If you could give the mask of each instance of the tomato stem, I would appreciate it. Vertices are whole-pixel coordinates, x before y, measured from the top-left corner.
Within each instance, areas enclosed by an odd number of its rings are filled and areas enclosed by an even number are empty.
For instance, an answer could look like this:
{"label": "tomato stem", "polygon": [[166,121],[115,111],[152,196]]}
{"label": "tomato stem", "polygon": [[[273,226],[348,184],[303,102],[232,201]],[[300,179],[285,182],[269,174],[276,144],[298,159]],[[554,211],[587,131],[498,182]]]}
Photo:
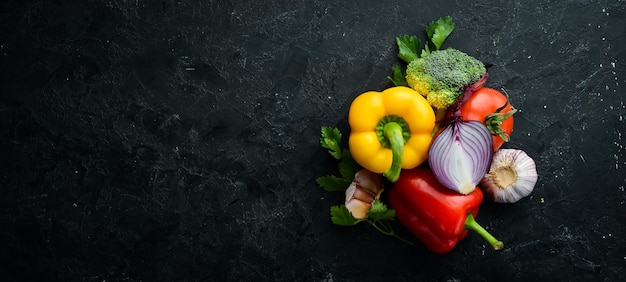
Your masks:
{"label": "tomato stem", "polygon": [[493,136],[500,136],[506,143],[510,140],[509,136],[506,132],[502,130],[501,126],[504,121],[511,116],[517,112],[517,109],[511,106],[511,110],[505,113],[500,112],[505,109],[510,103],[507,95],[504,91],[504,95],[506,99],[505,104],[499,108],[494,112],[485,117],[485,124]]}

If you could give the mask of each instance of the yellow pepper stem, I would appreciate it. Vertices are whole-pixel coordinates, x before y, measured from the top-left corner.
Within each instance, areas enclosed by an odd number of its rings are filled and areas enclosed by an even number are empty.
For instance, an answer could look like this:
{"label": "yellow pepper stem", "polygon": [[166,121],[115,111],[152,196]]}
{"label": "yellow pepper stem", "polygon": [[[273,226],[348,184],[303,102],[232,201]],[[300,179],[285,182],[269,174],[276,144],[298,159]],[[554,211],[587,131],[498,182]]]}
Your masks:
{"label": "yellow pepper stem", "polygon": [[389,169],[383,174],[389,181],[393,183],[397,181],[401,172],[405,141],[404,139],[402,127],[396,122],[389,122],[384,125],[383,129],[383,133],[387,140],[389,141],[392,152],[392,163]]}

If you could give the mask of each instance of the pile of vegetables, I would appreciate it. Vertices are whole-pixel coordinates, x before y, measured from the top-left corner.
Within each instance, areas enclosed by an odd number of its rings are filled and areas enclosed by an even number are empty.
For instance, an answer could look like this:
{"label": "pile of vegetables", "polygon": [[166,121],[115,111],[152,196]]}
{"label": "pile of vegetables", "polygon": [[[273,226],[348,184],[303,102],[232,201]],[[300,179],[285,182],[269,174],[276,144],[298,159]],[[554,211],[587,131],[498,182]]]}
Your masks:
{"label": "pile of vegetables", "polygon": [[348,227],[365,221],[379,231],[408,243],[412,242],[397,235],[390,222],[397,220],[431,251],[438,253],[447,253],[471,231],[481,235],[494,250],[503,249],[503,244],[475,221],[484,193],[496,203],[515,203],[532,192],[538,178],[534,160],[520,149],[500,149],[509,139],[513,129],[515,108],[511,104],[506,93],[485,86],[489,76],[485,65],[477,59],[457,49],[442,47],[446,39],[454,31],[454,24],[450,16],[430,23],[426,30],[427,41],[423,46],[417,36],[397,36],[398,56],[405,66],[394,66],[389,77],[394,86],[380,92],[369,91],[356,97],[349,108],[348,119],[350,130],[347,149],[343,147],[342,133],[336,128],[322,127],[320,143],[339,163],[340,176],[330,175],[317,178],[318,184],[327,191],[341,191],[345,193],[345,203],[330,207],[332,223]]}

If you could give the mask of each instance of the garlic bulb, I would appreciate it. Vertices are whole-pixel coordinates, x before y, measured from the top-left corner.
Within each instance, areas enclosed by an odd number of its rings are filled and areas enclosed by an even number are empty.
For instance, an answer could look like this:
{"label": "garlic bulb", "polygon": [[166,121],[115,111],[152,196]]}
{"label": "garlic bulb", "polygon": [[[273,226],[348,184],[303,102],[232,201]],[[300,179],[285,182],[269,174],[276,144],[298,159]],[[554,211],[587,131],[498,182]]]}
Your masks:
{"label": "garlic bulb", "polygon": [[367,213],[371,208],[374,201],[379,198],[383,191],[383,187],[381,175],[372,172],[364,169],[362,169],[355,174],[355,179],[346,190],[345,195],[345,206],[352,214],[355,219],[363,219],[367,218]]}
{"label": "garlic bulb", "polygon": [[534,160],[521,150],[515,149],[501,149],[495,152],[491,166],[489,171],[481,181],[480,184],[486,194],[496,202],[503,203],[513,203],[518,201],[522,198],[528,196],[533,190],[538,178],[536,167]]}

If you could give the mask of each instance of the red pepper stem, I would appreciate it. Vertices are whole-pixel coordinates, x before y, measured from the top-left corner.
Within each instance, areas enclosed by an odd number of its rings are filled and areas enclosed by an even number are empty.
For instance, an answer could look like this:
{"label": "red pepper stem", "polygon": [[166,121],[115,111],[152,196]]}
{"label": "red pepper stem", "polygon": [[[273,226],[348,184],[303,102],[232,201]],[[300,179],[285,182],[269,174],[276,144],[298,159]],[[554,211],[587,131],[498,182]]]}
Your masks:
{"label": "red pepper stem", "polygon": [[383,129],[383,133],[389,142],[391,147],[392,153],[392,163],[389,169],[383,174],[389,181],[393,183],[397,181],[399,177],[401,169],[403,159],[405,142],[404,141],[403,130],[401,126],[396,122],[389,122],[384,125]]}
{"label": "red pepper stem", "polygon": [[494,250],[501,250],[504,246],[503,242],[502,242],[497,239],[492,235],[489,232],[476,222],[474,217],[471,212],[467,216],[465,224],[465,229],[473,231],[477,233],[481,236],[492,246]]}

